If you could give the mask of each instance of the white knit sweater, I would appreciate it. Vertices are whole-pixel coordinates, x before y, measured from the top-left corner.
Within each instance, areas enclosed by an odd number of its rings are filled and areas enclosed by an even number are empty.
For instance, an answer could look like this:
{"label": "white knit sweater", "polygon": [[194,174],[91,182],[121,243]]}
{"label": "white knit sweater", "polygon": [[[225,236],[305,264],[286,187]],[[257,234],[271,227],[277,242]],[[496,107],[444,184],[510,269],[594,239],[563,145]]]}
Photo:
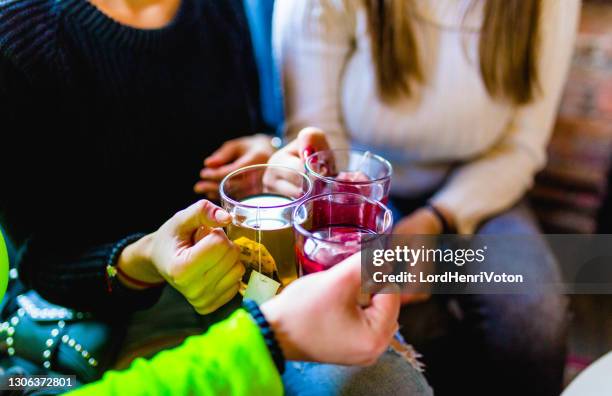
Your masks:
{"label": "white knit sweater", "polygon": [[539,72],[541,94],[529,105],[518,107],[489,97],[481,78],[478,60],[478,46],[483,0],[416,0],[412,16],[427,82],[414,95],[389,105],[379,101],[364,11],[361,0],[276,0],[274,21],[274,48],[282,76],[285,101],[287,135],[290,139],[304,126],[316,126],[326,131],[334,147],[347,146],[366,148],[387,157],[395,167],[391,190],[397,195],[414,196],[429,191],[447,179],[431,200],[450,210],[455,215],[460,233],[472,233],[482,220],[509,207],[518,201],[532,184],[533,176],[545,164],[545,147],[549,138],[571,57],[580,7],[580,0],[544,0],[540,27]]}

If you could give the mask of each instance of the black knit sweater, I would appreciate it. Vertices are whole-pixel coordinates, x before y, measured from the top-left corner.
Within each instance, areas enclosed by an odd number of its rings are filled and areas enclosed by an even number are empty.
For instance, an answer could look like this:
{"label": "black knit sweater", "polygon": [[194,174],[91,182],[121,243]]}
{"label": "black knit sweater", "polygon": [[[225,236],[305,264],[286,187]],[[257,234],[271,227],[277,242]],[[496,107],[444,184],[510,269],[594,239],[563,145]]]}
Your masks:
{"label": "black knit sweater", "polygon": [[119,287],[108,293],[105,277],[105,265],[113,244],[132,233],[153,231],[176,212],[198,199],[192,192],[203,158],[228,139],[256,132],[260,129],[257,77],[244,11],[240,0],[183,0],[176,17],[167,27],[153,30],[139,30],[115,22],[85,0],[0,0],[0,199],[0,219],[10,235],[21,247],[18,260],[19,272],[24,282],[52,301],[81,309],[100,311],[128,311],[148,306],[155,301],[160,291],[136,292]]}

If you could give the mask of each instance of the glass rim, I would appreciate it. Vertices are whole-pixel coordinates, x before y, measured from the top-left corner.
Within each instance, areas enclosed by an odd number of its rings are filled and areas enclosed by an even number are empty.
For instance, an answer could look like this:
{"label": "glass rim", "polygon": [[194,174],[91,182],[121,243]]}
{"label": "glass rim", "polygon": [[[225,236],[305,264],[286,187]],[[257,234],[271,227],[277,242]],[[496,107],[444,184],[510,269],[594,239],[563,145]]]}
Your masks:
{"label": "glass rim", "polygon": [[344,244],[344,242],[337,242],[316,236],[311,232],[305,229],[301,224],[296,221],[298,212],[302,206],[311,201],[334,195],[335,196],[343,195],[356,197],[365,201],[370,204],[376,205],[383,209],[385,220],[388,216],[389,220],[388,223],[382,233],[377,233],[370,239],[373,239],[382,235],[386,234],[393,225],[393,217],[391,209],[381,202],[367,197],[363,195],[349,192],[332,192],[330,193],[325,193],[308,197],[295,208],[292,216],[294,229],[306,237],[327,243],[334,244]]}
{"label": "glass rim", "polygon": [[[293,168],[281,165],[271,164],[256,164],[243,167],[233,171],[224,177],[219,186],[220,199],[226,201],[235,206],[252,209],[276,209],[287,208],[299,204],[309,197],[312,191],[312,183],[306,174]],[[230,197],[225,193],[224,188],[229,179],[239,174],[256,169],[270,169],[270,168],[288,171],[298,175],[304,180],[306,181],[308,187],[306,192],[302,194],[302,196],[288,203],[284,204],[265,206],[267,205],[253,205],[245,204]]]}
{"label": "glass rim", "polygon": [[[347,185],[368,185],[388,179],[392,178],[393,168],[389,161],[381,156],[370,151],[350,149],[328,149],[315,152],[311,154],[306,158],[304,163],[307,173],[313,175],[319,179],[330,182],[334,182]],[[310,165],[311,161],[316,155],[327,152],[341,152],[358,153],[363,156],[369,152],[370,154],[370,158],[374,158],[384,164],[388,171],[386,175],[378,178],[366,181],[353,181],[337,180],[336,178],[328,176],[324,176],[315,171]]]}

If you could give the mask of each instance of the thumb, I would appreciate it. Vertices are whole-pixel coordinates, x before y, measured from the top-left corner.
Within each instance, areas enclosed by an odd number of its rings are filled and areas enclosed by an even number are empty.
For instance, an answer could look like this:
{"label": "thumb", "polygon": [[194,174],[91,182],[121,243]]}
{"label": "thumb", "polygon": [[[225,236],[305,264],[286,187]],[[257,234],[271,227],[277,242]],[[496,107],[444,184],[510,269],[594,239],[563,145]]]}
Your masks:
{"label": "thumb", "polygon": [[221,227],[227,225],[231,220],[231,215],[226,211],[218,206],[207,200],[200,200],[187,208],[177,213],[175,216],[176,225],[179,230],[192,232],[202,228],[208,228]]}
{"label": "thumb", "polygon": [[383,334],[392,335],[397,327],[397,322],[401,305],[400,296],[397,292],[390,294],[377,294],[373,295],[369,306],[364,309],[364,314],[371,328],[376,332]]}
{"label": "thumb", "polygon": [[342,285],[342,288],[353,297],[355,297],[355,302],[357,303],[361,289],[361,253],[358,252],[342,261],[325,272],[330,273],[330,278],[335,278],[335,282]]}
{"label": "thumb", "polygon": [[[365,318],[373,330],[382,334],[387,334],[391,335],[395,330],[400,307],[400,297],[398,293],[392,294],[376,294],[371,297],[370,304],[363,311]],[[328,272],[333,272],[337,278],[337,282],[341,283],[344,290],[350,294],[351,301],[358,305],[361,299],[361,253],[357,253],[328,270]]]}
{"label": "thumb", "polygon": [[297,140],[298,149],[298,153],[301,159],[304,159],[308,156],[315,152],[324,150],[328,150],[330,147],[328,142],[326,136],[325,132],[320,129],[312,127],[308,127],[301,130],[298,135]]}
{"label": "thumb", "polygon": [[215,168],[220,166],[231,162],[240,155],[240,143],[236,140],[230,140],[222,145],[222,146],[204,160],[204,166],[209,167]]}

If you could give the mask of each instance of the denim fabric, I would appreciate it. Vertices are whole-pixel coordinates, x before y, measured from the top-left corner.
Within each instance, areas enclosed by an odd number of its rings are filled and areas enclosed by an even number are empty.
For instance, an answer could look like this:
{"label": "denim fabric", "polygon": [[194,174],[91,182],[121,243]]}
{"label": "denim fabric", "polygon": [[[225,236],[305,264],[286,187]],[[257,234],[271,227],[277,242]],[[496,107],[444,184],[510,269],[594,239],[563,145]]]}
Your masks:
{"label": "denim fabric", "polygon": [[[567,297],[535,290],[526,295],[481,295],[435,296],[425,303],[403,307],[401,315],[402,333],[424,356],[424,361],[427,366],[426,375],[437,395],[461,394],[478,395],[534,395],[543,396],[560,395],[565,357],[565,347],[567,328]],[[504,255],[513,254],[517,272],[552,281],[560,279],[557,263],[541,235],[534,217],[528,205],[523,202],[513,208],[483,223],[476,233],[492,235],[528,235],[540,243],[531,244],[520,252],[489,252],[490,271],[503,272],[502,268],[496,268],[495,254]]]}
{"label": "denim fabric", "polygon": [[434,395],[422,374],[417,371],[405,360],[390,348],[379,359],[375,365],[368,367],[354,367],[302,362],[288,362],[283,379],[287,396],[301,395],[308,396],[333,395],[367,396],[374,395],[402,395],[417,396]]}

